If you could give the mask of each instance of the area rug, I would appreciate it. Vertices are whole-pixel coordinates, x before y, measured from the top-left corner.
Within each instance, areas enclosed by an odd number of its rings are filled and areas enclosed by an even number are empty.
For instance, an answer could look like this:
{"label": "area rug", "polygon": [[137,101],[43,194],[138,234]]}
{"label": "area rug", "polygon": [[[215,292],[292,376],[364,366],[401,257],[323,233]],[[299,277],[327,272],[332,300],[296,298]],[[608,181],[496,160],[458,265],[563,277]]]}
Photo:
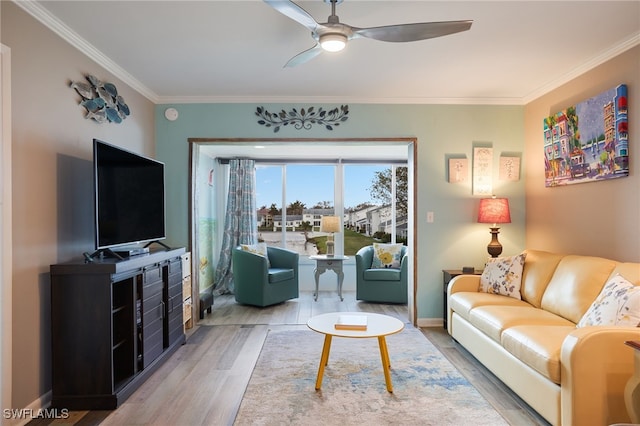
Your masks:
{"label": "area rug", "polygon": [[402,331],[386,338],[390,357],[393,393],[387,393],[377,339],[373,338],[359,339],[333,338],[328,364],[325,370],[321,391],[314,390],[324,335],[309,330],[271,331],[267,336],[241,403],[235,422],[235,426],[254,425],[450,425],[506,425],[507,423],[420,331],[409,325]]}

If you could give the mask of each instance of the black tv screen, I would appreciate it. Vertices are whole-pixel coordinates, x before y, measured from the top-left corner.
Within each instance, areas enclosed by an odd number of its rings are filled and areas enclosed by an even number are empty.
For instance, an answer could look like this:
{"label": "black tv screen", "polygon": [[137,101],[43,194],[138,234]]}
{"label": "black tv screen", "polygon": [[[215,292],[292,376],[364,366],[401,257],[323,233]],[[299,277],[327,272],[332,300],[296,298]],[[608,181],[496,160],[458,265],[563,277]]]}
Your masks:
{"label": "black tv screen", "polygon": [[137,244],[165,239],[165,204],[164,181],[164,163],[142,156],[96,139],[94,139],[95,230],[95,241],[96,249],[103,249],[130,244]]}

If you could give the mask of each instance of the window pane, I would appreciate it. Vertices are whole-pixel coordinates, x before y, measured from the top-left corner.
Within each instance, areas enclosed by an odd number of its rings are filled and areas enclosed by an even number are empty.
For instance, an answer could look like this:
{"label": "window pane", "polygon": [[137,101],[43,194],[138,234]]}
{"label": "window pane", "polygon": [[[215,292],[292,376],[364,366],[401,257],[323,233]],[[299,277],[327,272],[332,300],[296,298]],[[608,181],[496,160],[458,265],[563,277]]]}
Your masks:
{"label": "window pane", "polygon": [[305,256],[326,253],[326,244],[327,234],[320,233],[320,223],[322,215],[334,215],[334,199],[335,165],[288,164],[286,168],[286,218],[287,224],[286,231],[286,248]]}
{"label": "window pane", "polygon": [[[305,256],[326,252],[326,234],[320,234],[320,223],[322,215],[334,215],[334,185],[335,165],[289,164],[287,165],[256,165],[256,176],[259,240],[273,246],[284,247]],[[285,194],[283,201],[283,183],[286,183]],[[282,205],[286,206],[283,213]]]}
{"label": "window pane", "polygon": [[[377,242],[406,242],[407,224],[406,218],[407,182],[407,168],[387,165],[355,164],[340,166],[320,164],[300,164],[272,165],[258,164],[256,170],[259,240],[273,246],[285,247],[304,256],[326,253],[326,242],[329,234],[319,232],[322,216],[341,214],[335,211],[334,196],[335,167],[343,167],[344,193],[344,233],[336,235],[336,249],[342,246],[344,255],[354,255],[362,247]],[[392,187],[392,172],[396,170],[395,195]],[[395,241],[393,230],[395,210]],[[394,194],[396,203],[391,203]],[[281,205],[287,206],[284,213]],[[344,237],[342,244],[337,240]]]}
{"label": "window pane", "polygon": [[354,255],[361,248],[377,241],[374,237],[380,237],[380,231],[384,232],[386,222],[391,220],[390,202],[391,198],[390,167],[386,165],[344,165],[344,195],[345,217],[344,255]]}
{"label": "window pane", "polygon": [[396,224],[396,236],[395,241],[399,243],[407,244],[408,212],[408,183],[407,179],[408,175],[408,167],[396,167],[396,202],[395,206]]}
{"label": "window pane", "polygon": [[272,246],[283,247],[283,237],[281,223],[282,205],[283,165],[256,165],[256,205],[258,209],[257,215],[258,225],[258,237],[259,241],[263,241]]}

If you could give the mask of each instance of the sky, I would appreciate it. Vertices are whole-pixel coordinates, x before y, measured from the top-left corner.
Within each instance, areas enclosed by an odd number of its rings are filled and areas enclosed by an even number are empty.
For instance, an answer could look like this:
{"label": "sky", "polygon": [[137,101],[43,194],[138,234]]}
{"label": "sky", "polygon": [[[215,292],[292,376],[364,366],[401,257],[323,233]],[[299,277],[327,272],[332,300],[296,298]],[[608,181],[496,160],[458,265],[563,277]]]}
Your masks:
{"label": "sky", "polygon": [[[288,164],[286,170],[287,186],[286,201],[287,205],[298,200],[304,203],[309,208],[323,201],[329,201],[334,206],[333,190],[334,186],[334,165]],[[381,171],[390,166],[364,165],[344,165],[345,197],[344,204],[345,208],[353,207],[365,202],[380,203],[371,199],[369,189],[374,178],[375,171]],[[270,207],[273,202],[280,208],[282,189],[280,183],[282,179],[282,166],[258,166],[256,172],[256,179],[257,191],[256,204],[258,208],[263,206]]]}

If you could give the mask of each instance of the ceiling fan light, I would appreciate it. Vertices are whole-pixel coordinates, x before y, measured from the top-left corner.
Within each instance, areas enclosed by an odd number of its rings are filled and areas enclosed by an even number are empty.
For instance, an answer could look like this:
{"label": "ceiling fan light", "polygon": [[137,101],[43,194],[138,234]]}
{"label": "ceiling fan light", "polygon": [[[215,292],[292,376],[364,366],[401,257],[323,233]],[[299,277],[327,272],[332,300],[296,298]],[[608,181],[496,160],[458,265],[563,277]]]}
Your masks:
{"label": "ceiling fan light", "polygon": [[329,34],[325,34],[321,36],[319,41],[321,46],[325,51],[332,52],[337,52],[343,50],[346,45],[347,39],[346,35],[335,33],[331,33]]}

